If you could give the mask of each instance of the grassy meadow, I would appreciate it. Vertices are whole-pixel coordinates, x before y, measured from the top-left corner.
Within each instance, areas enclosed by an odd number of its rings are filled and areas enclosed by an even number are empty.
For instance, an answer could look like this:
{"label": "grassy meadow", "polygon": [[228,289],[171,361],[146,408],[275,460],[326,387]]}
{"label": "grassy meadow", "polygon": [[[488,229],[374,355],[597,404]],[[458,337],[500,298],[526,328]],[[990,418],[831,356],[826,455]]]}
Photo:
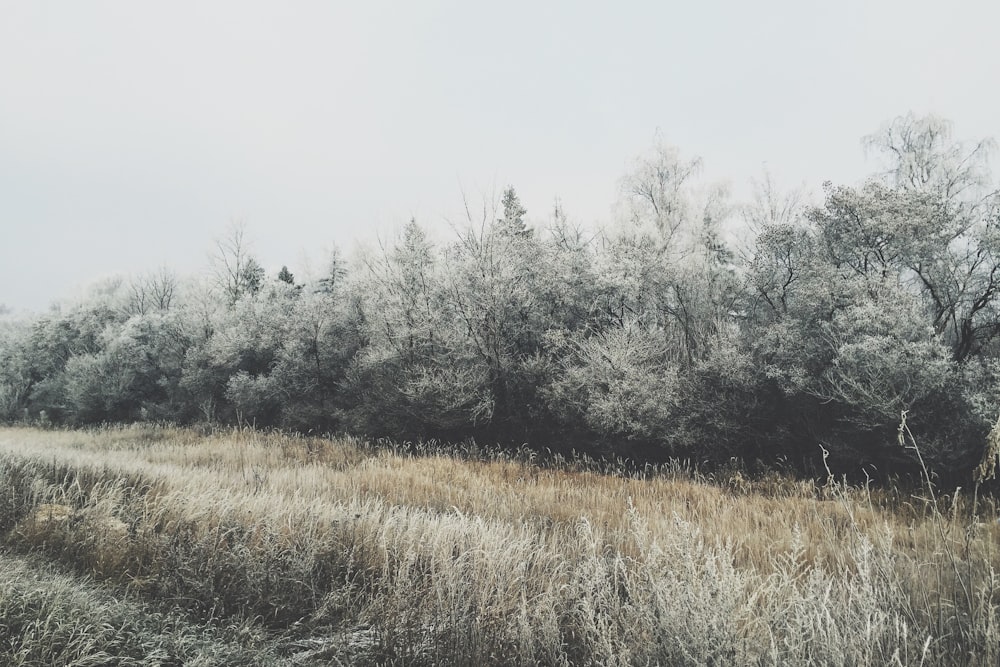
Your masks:
{"label": "grassy meadow", "polygon": [[0,663],[15,665],[401,664],[559,665],[996,665],[1000,659],[1000,528],[994,499],[860,488],[793,480],[775,474],[753,480],[737,472],[704,476],[678,465],[634,475],[561,461],[541,464],[527,456],[395,447],[243,430],[210,433],[154,425],[85,430],[0,429]]}

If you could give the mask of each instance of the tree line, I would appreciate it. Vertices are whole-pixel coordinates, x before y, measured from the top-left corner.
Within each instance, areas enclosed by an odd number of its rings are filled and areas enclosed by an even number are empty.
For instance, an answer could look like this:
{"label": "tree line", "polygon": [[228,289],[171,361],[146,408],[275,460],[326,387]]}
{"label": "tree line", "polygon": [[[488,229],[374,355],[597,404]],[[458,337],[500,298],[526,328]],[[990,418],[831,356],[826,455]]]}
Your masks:
{"label": "tree line", "polygon": [[0,419],[76,424],[153,420],[236,423],[404,439],[484,440],[655,461],[670,456],[713,462],[740,460],[815,472],[824,463],[836,471],[883,476],[916,472],[917,455],[897,438],[903,413],[926,463],[935,474],[960,482],[981,462],[999,407],[1000,196],[989,172],[992,143],[955,141],[946,120],[908,115],[885,124],[865,141],[881,168],[860,186],[825,184],[822,202],[779,191],[764,178],[750,204],[734,204],[723,188],[700,180],[700,163],[661,143],[636,160],[621,182],[617,221],[597,231],[576,226],[557,206],[545,222],[530,223],[513,187],[499,203],[473,212],[447,243],[434,243],[417,221],[411,221],[391,240],[347,260],[335,252],[322,276],[303,285],[286,267],[275,277],[266,275],[238,225],[217,245],[211,277],[180,279],[168,270],[105,283],[80,300],[37,317],[6,322],[0,331]]}

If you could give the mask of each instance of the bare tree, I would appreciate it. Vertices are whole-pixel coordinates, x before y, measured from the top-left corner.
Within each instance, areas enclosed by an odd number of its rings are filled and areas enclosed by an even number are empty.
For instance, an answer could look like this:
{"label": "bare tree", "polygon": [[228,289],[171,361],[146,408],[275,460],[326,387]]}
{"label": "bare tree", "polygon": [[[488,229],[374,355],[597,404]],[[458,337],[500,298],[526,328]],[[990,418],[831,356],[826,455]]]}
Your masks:
{"label": "bare tree", "polygon": [[152,312],[163,312],[169,310],[174,299],[177,289],[177,279],[175,273],[166,267],[160,269],[132,279],[129,284],[124,310],[127,315],[142,315]]}
{"label": "bare tree", "polygon": [[997,144],[991,139],[982,139],[971,147],[952,138],[952,125],[950,121],[934,115],[918,117],[911,113],[883,124],[879,130],[863,139],[866,150],[883,156],[888,166],[883,173],[891,185],[905,189],[925,192],[932,191],[946,199],[971,198],[978,199],[995,195],[991,182],[989,163]]}
{"label": "bare tree", "polygon": [[216,241],[216,252],[211,258],[217,281],[230,304],[234,304],[245,295],[255,293],[260,289],[264,276],[264,271],[250,251],[250,245],[246,237],[246,224],[242,221],[233,221],[226,236]]}
{"label": "bare tree", "polygon": [[692,178],[702,169],[701,158],[683,159],[677,149],[664,143],[658,143],[651,151],[637,159],[631,170],[623,179],[620,186],[622,201],[627,207],[630,221],[637,224],[652,223],[668,245],[677,232],[689,221],[692,205],[689,192]]}
{"label": "bare tree", "polygon": [[770,172],[765,170],[761,178],[752,178],[750,182],[753,189],[751,201],[740,207],[741,218],[750,232],[756,236],[769,226],[793,225],[802,221],[807,209],[808,196],[802,187],[783,192],[775,182]]}

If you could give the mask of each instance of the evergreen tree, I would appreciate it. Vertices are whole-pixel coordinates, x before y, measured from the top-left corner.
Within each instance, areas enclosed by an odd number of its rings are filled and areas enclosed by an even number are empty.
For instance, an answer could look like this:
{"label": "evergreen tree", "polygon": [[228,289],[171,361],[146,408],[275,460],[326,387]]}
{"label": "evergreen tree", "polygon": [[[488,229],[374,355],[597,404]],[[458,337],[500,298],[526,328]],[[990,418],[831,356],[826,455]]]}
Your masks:
{"label": "evergreen tree", "polygon": [[509,186],[504,192],[502,200],[503,212],[503,218],[499,221],[501,229],[512,234],[522,236],[531,236],[532,230],[528,228],[524,220],[524,216],[528,212],[521,203],[513,187]]}

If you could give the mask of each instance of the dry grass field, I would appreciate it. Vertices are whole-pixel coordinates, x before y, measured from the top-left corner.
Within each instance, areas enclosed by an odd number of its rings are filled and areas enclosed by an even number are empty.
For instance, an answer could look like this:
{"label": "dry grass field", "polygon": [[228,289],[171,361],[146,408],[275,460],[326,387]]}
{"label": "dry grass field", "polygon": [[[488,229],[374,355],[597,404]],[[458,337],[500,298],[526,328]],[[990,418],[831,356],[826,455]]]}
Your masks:
{"label": "dry grass field", "polygon": [[640,476],[603,472],[568,463],[540,465],[522,456],[464,456],[241,430],[213,434],[151,425],[76,431],[0,428],[0,663],[19,665],[185,664],[768,665],[997,665],[1000,660],[1000,531],[993,499],[865,489],[772,477],[749,479],[736,472],[706,477],[676,466]]}

